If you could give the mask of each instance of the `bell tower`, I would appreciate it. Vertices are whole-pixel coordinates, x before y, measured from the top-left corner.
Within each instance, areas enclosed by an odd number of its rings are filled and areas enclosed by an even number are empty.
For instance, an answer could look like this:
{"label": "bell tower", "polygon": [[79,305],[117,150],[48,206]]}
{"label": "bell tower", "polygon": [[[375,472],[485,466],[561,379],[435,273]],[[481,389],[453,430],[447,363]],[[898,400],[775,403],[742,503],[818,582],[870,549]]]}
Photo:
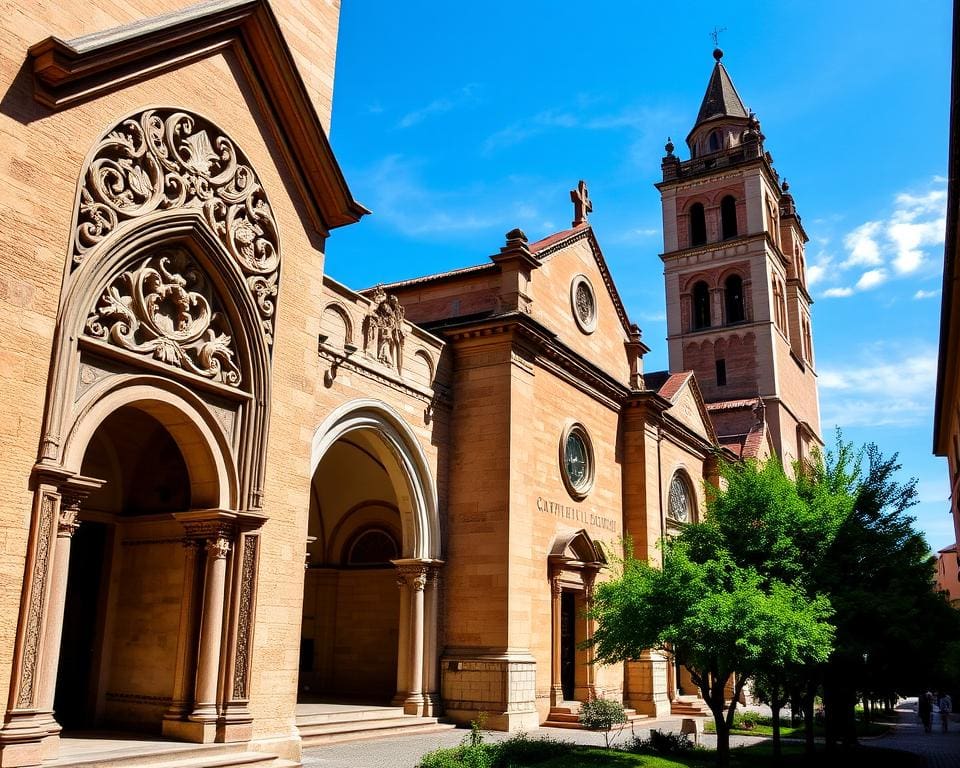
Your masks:
{"label": "bell tower", "polygon": [[723,53],[718,47],[714,52],[715,63],[696,121],[686,140],[691,158],[681,161],[668,139],[659,188],[662,203],[669,362],[671,371],[693,370],[723,443],[732,445],[740,434],[756,427],[756,418],[766,425],[774,449],[787,468],[793,460],[808,456],[811,446],[822,444],[810,314],[811,299],[806,286],[804,246],[808,240],[786,181],[781,182],[755,115],[745,107],[722,61]]}

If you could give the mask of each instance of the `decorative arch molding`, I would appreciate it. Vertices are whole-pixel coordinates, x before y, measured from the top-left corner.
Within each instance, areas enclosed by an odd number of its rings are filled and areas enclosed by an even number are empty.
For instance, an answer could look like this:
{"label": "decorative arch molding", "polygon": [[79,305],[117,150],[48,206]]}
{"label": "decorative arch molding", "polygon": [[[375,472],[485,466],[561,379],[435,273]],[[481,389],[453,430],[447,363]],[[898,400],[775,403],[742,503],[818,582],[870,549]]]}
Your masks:
{"label": "decorative arch molding", "polygon": [[315,473],[323,456],[336,441],[351,432],[361,430],[375,432],[386,454],[384,465],[396,488],[403,529],[403,559],[437,560],[441,556],[440,527],[436,487],[427,459],[413,430],[396,410],[381,401],[370,399],[357,399],[343,405],[331,413],[314,434],[311,458],[311,476]]}
{"label": "decorative arch molding", "polygon": [[198,114],[170,107],[156,107],[133,113],[106,131],[85,159],[73,214],[68,274],[74,272],[107,238],[122,233],[131,223],[156,212],[186,209],[195,209],[244,276],[246,287],[258,309],[268,345],[272,344],[280,262],[280,245],[275,216],[256,172],[247,157],[225,133],[210,120]]}
{"label": "decorative arch molding", "polygon": [[238,479],[227,436],[205,403],[182,385],[156,376],[136,376],[117,380],[109,380],[88,392],[81,403],[78,416],[65,440],[62,465],[67,472],[78,474],[90,440],[97,428],[109,415],[123,407],[136,407],[154,417],[171,435],[185,457],[191,483],[191,492],[197,506],[231,509],[236,507],[238,494]]}
{"label": "decorative arch molding", "polygon": [[[248,740],[253,718],[248,708],[262,502],[271,382],[271,356],[281,256],[275,219],[258,177],[242,151],[208,119],[171,108],[143,109],[111,127],[88,155],[80,176],[54,338],[38,461],[32,474],[33,505],[8,708],[0,736],[0,763],[8,750],[57,740],[60,730],[53,711],[72,532],[83,519],[83,499],[104,481],[78,475],[89,440],[106,418],[124,406],[141,409],[157,419],[184,453],[191,487],[191,510],[172,513],[189,545],[184,551],[184,605],[198,606],[197,581],[203,581],[202,593],[219,596],[202,604],[203,621],[180,623],[173,700],[163,722],[176,737],[193,741]],[[212,566],[199,575],[197,553],[203,547]],[[190,657],[199,646],[202,656],[192,677]]]}

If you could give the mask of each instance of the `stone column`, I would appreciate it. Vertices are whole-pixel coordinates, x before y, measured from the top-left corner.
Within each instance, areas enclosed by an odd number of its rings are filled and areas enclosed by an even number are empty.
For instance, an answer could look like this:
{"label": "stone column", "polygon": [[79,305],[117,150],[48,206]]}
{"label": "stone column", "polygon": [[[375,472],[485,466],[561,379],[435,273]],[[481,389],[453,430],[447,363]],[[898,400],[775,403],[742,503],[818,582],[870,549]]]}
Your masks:
{"label": "stone column", "polygon": [[221,531],[206,540],[206,563],[203,610],[202,616],[196,681],[194,710],[188,718],[193,722],[202,724],[202,729],[196,735],[198,741],[205,743],[214,740],[216,728],[218,679],[220,666],[227,568],[227,559],[232,543]]}
{"label": "stone column", "polygon": [[[43,639],[37,703],[40,711],[53,712],[67,587],[72,537],[79,526],[78,518],[79,508],[83,496],[64,492],[61,498],[57,527],[56,541],[50,575],[50,589],[45,633]],[[57,726],[51,731],[58,734],[61,728]]]}
{"label": "stone column", "polygon": [[564,701],[561,678],[561,603],[562,589],[559,578],[555,575],[551,580],[551,598],[552,646],[551,661],[551,706],[558,706]]}
{"label": "stone column", "polygon": [[403,706],[407,698],[409,677],[410,609],[410,594],[407,580],[403,572],[398,567],[397,582],[400,597],[397,660],[397,688],[396,693],[391,703],[395,706]]}
{"label": "stone column", "polygon": [[409,685],[403,711],[407,714],[422,715],[424,702],[422,692],[424,653],[424,594],[427,578],[427,568],[423,566],[414,566],[406,570],[410,588],[409,630]]}
{"label": "stone column", "polygon": [[425,598],[424,637],[424,666],[423,679],[424,715],[435,716],[439,714],[440,702],[437,687],[437,682],[439,661],[438,654],[437,631],[439,576],[439,567],[431,567],[427,575]]}
{"label": "stone column", "polygon": [[[597,697],[596,686],[596,668],[593,662],[595,657],[595,648],[589,645],[586,649],[586,684],[588,701]],[[584,573],[584,595],[585,609],[588,614],[592,610],[595,573]],[[592,639],[595,629],[595,620],[587,616],[585,620],[585,639]]]}
{"label": "stone column", "polygon": [[176,726],[169,726],[167,721],[181,721],[191,713],[193,706],[193,682],[195,678],[196,650],[196,600],[197,564],[200,542],[194,539],[183,540],[184,552],[184,571],[180,607],[179,629],[173,692],[171,704],[164,716],[163,735],[176,736]]}

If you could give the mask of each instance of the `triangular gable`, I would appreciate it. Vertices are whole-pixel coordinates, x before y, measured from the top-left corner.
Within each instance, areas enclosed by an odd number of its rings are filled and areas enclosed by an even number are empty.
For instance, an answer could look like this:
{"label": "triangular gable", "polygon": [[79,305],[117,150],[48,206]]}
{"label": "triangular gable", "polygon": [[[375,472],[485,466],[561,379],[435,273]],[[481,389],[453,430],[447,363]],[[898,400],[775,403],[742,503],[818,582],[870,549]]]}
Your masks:
{"label": "triangular gable", "polygon": [[693,372],[688,371],[670,375],[657,392],[672,404],[665,412],[713,445],[718,445],[717,436]]}
{"label": "triangular gable", "polygon": [[615,308],[625,333],[629,337],[631,333],[631,325],[624,306],[592,228],[589,224],[582,224],[571,229],[559,232],[532,243],[529,247],[530,252],[542,261],[546,261],[554,254],[572,244],[584,239],[588,241],[605,286]]}
{"label": "triangular gable", "polygon": [[286,156],[288,167],[311,211],[314,225],[322,232],[357,221],[369,211],[353,198],[268,0],[211,0],[177,12],[69,40],[49,37],[28,49],[33,62],[36,101],[54,110],[61,110],[171,70],[223,50],[231,50],[242,60],[242,69],[265,114],[272,118],[271,128]]}
{"label": "triangular gable", "polygon": [[607,560],[602,548],[592,539],[585,529],[562,532],[555,538],[548,557],[552,561],[570,561],[588,563],[606,564]]}

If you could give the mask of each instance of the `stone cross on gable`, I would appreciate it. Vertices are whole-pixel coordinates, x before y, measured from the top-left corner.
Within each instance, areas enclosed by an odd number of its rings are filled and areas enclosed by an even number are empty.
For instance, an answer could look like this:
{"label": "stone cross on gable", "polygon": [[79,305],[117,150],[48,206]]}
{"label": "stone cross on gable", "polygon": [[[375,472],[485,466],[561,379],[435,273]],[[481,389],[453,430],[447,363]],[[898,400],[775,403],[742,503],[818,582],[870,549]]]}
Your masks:
{"label": "stone cross on gable", "polygon": [[587,215],[593,211],[592,201],[589,199],[586,181],[580,180],[576,190],[571,190],[570,194],[571,200],[574,204],[574,219],[572,223],[574,227],[587,223]]}

